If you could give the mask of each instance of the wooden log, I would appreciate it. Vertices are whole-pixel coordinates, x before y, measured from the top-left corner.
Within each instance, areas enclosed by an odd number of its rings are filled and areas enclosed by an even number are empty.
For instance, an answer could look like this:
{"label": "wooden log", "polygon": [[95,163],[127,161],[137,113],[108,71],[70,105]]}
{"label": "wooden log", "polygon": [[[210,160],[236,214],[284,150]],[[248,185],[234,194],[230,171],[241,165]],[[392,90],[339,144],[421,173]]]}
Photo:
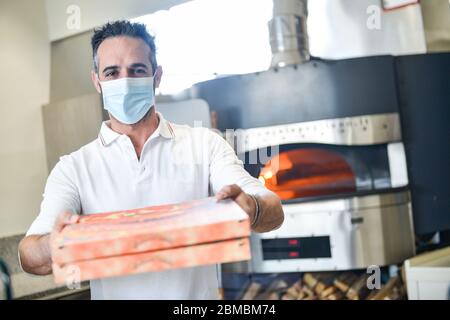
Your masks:
{"label": "wooden log", "polygon": [[297,300],[297,296],[294,296],[288,293],[286,293],[281,296],[281,300]]}
{"label": "wooden log", "polygon": [[296,299],[299,295],[301,291],[302,287],[301,282],[301,280],[297,280],[292,286],[288,288],[287,293]]}
{"label": "wooden log", "polygon": [[334,284],[338,289],[344,293],[346,293],[352,285],[358,278],[354,273],[350,272],[346,272],[341,274],[334,280]]}
{"label": "wooden log", "polygon": [[302,293],[301,298],[303,300],[313,300],[311,299],[315,298],[315,294],[313,290],[307,286],[303,286],[301,292]]}
{"label": "wooden log", "polygon": [[315,274],[309,273],[305,273],[303,277],[303,283],[307,285],[310,289],[314,289],[317,284],[319,280],[317,276]]}
{"label": "wooden log", "polygon": [[398,277],[393,277],[379,290],[374,291],[366,298],[369,300],[383,300],[388,297],[391,293],[392,295],[395,288],[400,282]]}
{"label": "wooden log", "polygon": [[334,280],[335,276],[333,273],[322,273],[317,276],[317,280],[318,280],[315,287],[314,288],[315,293],[319,296],[321,296],[322,292],[333,285]]}
{"label": "wooden log", "polygon": [[272,281],[266,289],[255,297],[256,300],[274,300],[276,294],[277,298],[276,301],[281,295],[282,291],[286,290],[288,286],[285,280],[277,279],[273,281]]}
{"label": "wooden log", "polygon": [[319,295],[321,299],[325,299],[332,294],[333,294],[339,291],[338,290],[335,286],[329,286],[329,287],[323,290]]}
{"label": "wooden log", "polygon": [[341,300],[345,299],[345,297],[344,293],[340,291],[337,291],[331,294],[326,297],[327,300]]}
{"label": "wooden log", "polygon": [[365,299],[369,292],[369,290],[367,286],[367,276],[366,274],[362,274],[358,279],[358,280],[354,282],[348,290],[346,294],[347,298],[351,300],[361,300]]}
{"label": "wooden log", "polygon": [[253,300],[258,294],[261,290],[262,286],[260,283],[256,282],[252,282],[247,288],[244,293],[241,299],[242,300]]}

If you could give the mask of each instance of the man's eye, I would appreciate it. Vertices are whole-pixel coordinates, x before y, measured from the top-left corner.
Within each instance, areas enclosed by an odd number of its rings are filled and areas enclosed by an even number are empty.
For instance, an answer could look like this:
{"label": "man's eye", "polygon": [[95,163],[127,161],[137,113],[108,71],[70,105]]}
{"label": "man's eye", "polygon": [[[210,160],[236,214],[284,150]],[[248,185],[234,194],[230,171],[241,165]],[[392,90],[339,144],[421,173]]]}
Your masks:
{"label": "man's eye", "polygon": [[140,74],[144,74],[147,72],[143,69],[138,69],[134,71],[136,72],[134,73]]}
{"label": "man's eye", "polygon": [[105,74],[106,77],[111,77],[117,74],[117,72],[116,71],[112,71]]}

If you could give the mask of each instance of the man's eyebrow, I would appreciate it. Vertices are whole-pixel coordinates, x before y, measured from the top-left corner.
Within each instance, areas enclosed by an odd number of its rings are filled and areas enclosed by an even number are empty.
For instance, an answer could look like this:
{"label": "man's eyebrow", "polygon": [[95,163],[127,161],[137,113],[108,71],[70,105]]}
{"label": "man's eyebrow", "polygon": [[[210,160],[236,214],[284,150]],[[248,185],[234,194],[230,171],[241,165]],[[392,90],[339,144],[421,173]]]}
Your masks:
{"label": "man's eyebrow", "polygon": [[146,64],[142,63],[134,63],[132,64],[131,64],[129,68],[137,68],[142,67],[148,69],[148,66]]}
{"label": "man's eyebrow", "polygon": [[116,70],[120,68],[119,67],[115,65],[113,66],[109,66],[104,68],[102,72],[105,73],[108,71],[112,70]]}

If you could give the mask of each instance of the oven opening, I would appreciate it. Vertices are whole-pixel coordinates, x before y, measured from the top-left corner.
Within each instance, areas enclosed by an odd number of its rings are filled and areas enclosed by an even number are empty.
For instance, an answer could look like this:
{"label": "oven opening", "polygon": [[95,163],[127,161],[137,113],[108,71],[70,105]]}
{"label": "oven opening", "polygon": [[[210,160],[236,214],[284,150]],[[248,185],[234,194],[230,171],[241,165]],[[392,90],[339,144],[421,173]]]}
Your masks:
{"label": "oven opening", "polygon": [[261,171],[258,178],[268,189],[274,192],[283,200],[288,200],[306,197],[313,197],[356,192],[356,179],[351,167],[341,155],[333,151],[320,149],[310,148],[312,149],[300,149],[285,151],[275,156],[267,162]]}
{"label": "oven opening", "polygon": [[285,202],[298,201],[338,197],[345,195],[363,194],[388,190],[392,186],[386,145],[356,146],[345,146],[318,144],[300,144],[281,145],[272,152],[270,147],[252,151],[240,155],[245,165],[246,170],[253,176],[257,178],[270,190],[274,192]]}

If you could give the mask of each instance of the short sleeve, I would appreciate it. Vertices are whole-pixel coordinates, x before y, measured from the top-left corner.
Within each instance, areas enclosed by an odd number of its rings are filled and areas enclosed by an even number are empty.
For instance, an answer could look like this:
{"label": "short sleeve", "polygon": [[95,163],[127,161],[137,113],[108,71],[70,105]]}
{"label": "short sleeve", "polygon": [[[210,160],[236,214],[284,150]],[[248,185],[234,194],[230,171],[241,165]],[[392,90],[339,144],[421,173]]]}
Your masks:
{"label": "short sleeve", "polygon": [[237,184],[245,192],[249,194],[257,194],[268,191],[259,180],[252,176],[244,169],[242,161],[237,156],[233,149],[228,142],[216,133],[208,130],[209,134],[208,140],[208,144],[210,156],[210,183],[212,191],[215,194],[226,185]]}
{"label": "short sleeve", "polygon": [[75,183],[75,173],[68,156],[63,156],[52,170],[47,180],[40,208],[39,214],[35,219],[26,234],[27,235],[40,235],[50,233],[59,214],[65,211],[70,211],[74,213],[80,213],[80,207],[81,209],[79,193]]}

